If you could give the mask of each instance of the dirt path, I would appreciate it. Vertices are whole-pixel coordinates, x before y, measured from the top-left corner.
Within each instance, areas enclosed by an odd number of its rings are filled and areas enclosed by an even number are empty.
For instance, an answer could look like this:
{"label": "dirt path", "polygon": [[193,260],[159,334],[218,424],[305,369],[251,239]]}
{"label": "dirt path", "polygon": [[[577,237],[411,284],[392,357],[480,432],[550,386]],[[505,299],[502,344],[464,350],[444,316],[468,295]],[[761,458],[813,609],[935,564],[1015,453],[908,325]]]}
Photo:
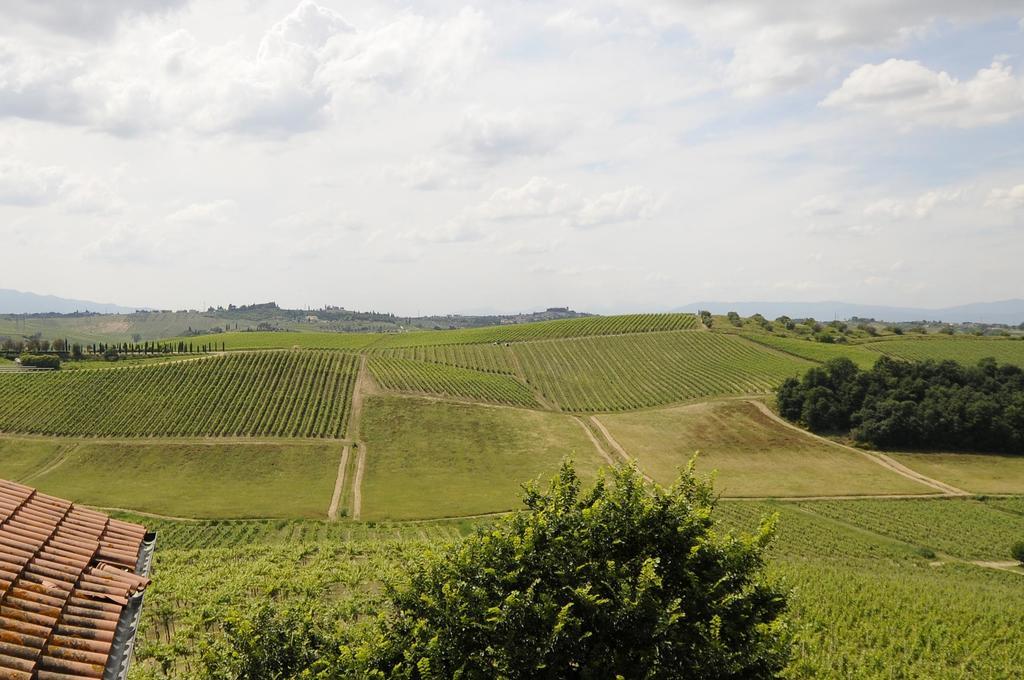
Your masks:
{"label": "dirt path", "polygon": [[[119,507],[107,506],[96,506],[77,504],[76,505],[107,513],[112,512],[122,512],[145,517],[182,522],[195,523],[199,523],[211,520],[206,520],[194,518],[166,515]],[[261,519],[271,519],[269,518],[257,518],[253,521],[258,521]]]}
{"label": "dirt path", "polygon": [[365,473],[367,450],[365,442],[360,439],[364,397],[368,394],[375,394],[377,389],[370,376],[367,366],[367,357],[364,353],[360,358],[359,372],[353,392],[352,403],[352,412],[350,418],[348,435],[356,449],[357,463],[352,486],[352,499],[351,516],[354,521],[361,518],[362,493],[362,484]]}
{"label": "dirt path", "polygon": [[1021,570],[1019,562],[1013,561],[971,561],[970,563],[977,566],[1009,572],[1024,576],[1024,570]]}
{"label": "dirt path", "polygon": [[[784,419],[770,409],[767,405],[760,401],[751,399],[745,400],[753,405],[767,417],[775,422],[826,444],[846,450],[864,457],[885,468],[910,480],[935,489],[944,495],[953,496],[970,496],[968,492],[914,471],[881,452],[869,452],[839,443],[803,429]],[[879,499],[886,496],[874,496]]]}
{"label": "dirt path", "polygon": [[350,446],[344,446],[340,461],[335,485],[330,505],[328,511],[328,518],[332,521],[337,521],[338,507],[344,485],[345,478],[345,474],[350,452]]}
{"label": "dirt path", "polygon": [[626,450],[622,447],[605,426],[596,416],[592,415],[590,418],[591,423],[596,427],[604,439],[611,446],[613,450],[620,458],[624,462],[635,465],[637,469],[645,480],[652,483],[655,481],[641,469],[636,460],[628,454]]}
{"label": "dirt path", "polygon": [[352,500],[352,520],[358,520],[361,516],[361,507],[362,503],[361,494],[366,461],[367,451],[365,444],[361,442],[358,445],[358,461],[353,485]]}
{"label": "dirt path", "polygon": [[616,462],[600,443],[597,438],[591,430],[578,416],[572,416],[572,419],[579,424],[586,434],[599,454],[605,461],[608,465],[612,466],[616,465]]}

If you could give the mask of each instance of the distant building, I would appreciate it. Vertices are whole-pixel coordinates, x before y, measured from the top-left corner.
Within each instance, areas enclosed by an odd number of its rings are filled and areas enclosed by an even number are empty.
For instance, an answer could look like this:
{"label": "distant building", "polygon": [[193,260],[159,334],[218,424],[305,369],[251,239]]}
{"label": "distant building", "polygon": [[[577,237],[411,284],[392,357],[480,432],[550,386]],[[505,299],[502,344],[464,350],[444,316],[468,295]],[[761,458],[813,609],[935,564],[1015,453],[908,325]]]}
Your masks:
{"label": "distant building", "polygon": [[316,315],[307,315],[305,318],[306,321],[311,323],[318,322],[319,322],[319,317]]}

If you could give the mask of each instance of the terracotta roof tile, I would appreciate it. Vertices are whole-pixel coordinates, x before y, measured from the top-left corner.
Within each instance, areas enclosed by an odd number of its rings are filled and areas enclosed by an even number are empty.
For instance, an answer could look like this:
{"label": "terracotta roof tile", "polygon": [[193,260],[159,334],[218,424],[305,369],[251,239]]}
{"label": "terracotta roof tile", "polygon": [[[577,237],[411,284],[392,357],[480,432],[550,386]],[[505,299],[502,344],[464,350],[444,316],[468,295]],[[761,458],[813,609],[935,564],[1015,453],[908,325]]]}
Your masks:
{"label": "terracotta roof tile", "polygon": [[149,579],[137,573],[146,535],[145,527],[112,519],[103,514],[42,493],[22,485],[0,479],[0,680],[71,680],[87,678],[103,678],[112,657],[122,616],[129,601],[149,585]]}

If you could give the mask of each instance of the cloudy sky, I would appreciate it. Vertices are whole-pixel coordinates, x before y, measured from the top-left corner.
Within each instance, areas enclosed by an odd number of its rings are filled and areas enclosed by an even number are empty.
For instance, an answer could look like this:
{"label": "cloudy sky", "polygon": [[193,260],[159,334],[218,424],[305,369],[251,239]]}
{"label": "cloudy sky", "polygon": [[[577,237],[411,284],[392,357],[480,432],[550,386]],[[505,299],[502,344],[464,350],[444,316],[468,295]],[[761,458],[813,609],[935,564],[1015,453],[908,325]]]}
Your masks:
{"label": "cloudy sky", "polygon": [[823,300],[937,306],[1024,296],[1024,9],[1018,0],[837,0],[830,2],[739,0],[490,1],[466,4],[459,0],[92,0],[88,3],[6,0],[0,6],[0,287],[129,304],[177,308],[271,300],[292,306],[332,304],[404,314],[494,310],[519,311],[555,305],[595,311],[668,309],[698,300]]}

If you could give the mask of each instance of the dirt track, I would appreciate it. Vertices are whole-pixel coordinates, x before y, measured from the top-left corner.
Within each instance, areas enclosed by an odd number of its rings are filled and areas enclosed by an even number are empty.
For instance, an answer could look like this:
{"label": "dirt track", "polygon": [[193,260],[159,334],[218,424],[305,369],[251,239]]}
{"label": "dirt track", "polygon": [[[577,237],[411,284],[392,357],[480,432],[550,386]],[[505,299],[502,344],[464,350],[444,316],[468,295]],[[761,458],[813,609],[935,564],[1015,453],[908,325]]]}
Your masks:
{"label": "dirt track", "polygon": [[[753,405],[765,415],[777,423],[834,447],[838,447],[864,457],[881,466],[912,481],[934,488],[942,494],[950,496],[970,496],[970,493],[914,471],[881,452],[869,452],[842,444],[805,430],[780,417],[761,401],[748,399],[747,402]],[[841,496],[831,498],[850,498]],[[873,496],[877,498],[883,498],[886,496]]]}

